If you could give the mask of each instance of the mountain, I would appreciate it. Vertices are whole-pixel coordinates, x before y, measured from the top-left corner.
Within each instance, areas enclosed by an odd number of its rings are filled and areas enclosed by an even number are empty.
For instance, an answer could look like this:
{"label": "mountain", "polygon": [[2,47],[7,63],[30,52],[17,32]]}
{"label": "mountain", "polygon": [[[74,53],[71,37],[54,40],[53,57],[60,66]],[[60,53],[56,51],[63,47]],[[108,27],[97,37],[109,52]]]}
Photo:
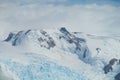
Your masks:
{"label": "mountain", "polygon": [[54,30],[45,29],[41,30],[27,30],[15,32],[11,32],[6,39],[0,42],[0,69],[1,73],[0,76],[0,80],[95,80],[113,80],[115,75],[119,72],[120,65],[117,64],[117,61],[116,63],[113,67],[113,71],[108,73],[109,74],[104,74],[103,67],[108,64],[110,60],[114,58],[119,59],[120,57],[120,48],[119,50],[120,44],[120,37],[118,36],[97,36],[83,33],[79,32],[70,32],[64,27],[62,27],[62,28]]}

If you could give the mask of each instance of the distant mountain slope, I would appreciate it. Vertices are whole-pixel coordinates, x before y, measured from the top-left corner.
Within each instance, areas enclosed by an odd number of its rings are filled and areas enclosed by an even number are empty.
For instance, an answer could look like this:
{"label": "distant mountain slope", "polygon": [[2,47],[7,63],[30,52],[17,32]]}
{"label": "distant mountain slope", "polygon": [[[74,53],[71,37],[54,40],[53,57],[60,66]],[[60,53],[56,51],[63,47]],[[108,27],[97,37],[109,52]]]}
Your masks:
{"label": "distant mountain slope", "polygon": [[[118,73],[120,69],[120,65],[117,65],[117,62],[113,67],[113,71],[108,73],[109,74],[104,74],[103,67],[108,64],[111,59],[115,58],[120,59],[120,39],[117,35],[117,37],[113,36],[97,36],[83,33],[79,32],[69,32],[66,28],[62,27],[62,28],[55,30],[45,30],[47,29],[40,30],[31,30],[15,32],[11,32],[8,36],[4,41],[0,42],[0,66],[2,66],[2,68],[0,68],[0,70],[4,71],[7,75],[5,75],[2,73],[4,76],[11,76],[9,80],[13,79],[14,80],[64,80],[114,80],[114,76]],[[9,77],[6,79],[8,80]],[[0,76],[2,76],[1,73]]]}
{"label": "distant mountain slope", "polygon": [[57,48],[63,51],[72,52],[70,53],[77,54],[79,58],[86,62],[88,62],[88,60],[90,57],[91,53],[88,48],[86,44],[86,40],[83,38],[77,37],[73,34],[75,33],[70,33],[70,32],[65,29],[67,28],[62,28],[59,30],[54,31],[40,30],[32,30],[24,31],[20,31],[17,33],[10,33],[8,37],[5,41],[10,42],[11,42],[13,46],[24,46],[28,47],[28,46],[32,48],[35,47],[38,49],[45,48],[51,50],[49,49],[54,49],[56,51],[55,47],[56,48]]}

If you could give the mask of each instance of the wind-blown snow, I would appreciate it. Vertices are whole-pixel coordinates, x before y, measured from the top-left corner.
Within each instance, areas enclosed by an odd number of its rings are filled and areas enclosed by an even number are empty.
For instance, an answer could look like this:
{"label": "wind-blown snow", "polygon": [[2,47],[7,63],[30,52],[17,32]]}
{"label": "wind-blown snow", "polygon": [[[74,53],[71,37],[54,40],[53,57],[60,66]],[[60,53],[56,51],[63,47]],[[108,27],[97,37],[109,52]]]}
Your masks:
{"label": "wind-blown snow", "polygon": [[8,37],[5,40],[0,42],[0,71],[0,80],[114,80],[114,76],[119,72],[120,66],[120,65],[116,64],[113,67],[113,71],[108,73],[109,74],[104,74],[103,68],[112,58],[116,58],[119,59],[120,57],[120,48],[119,50],[120,44],[120,38],[118,37],[114,37],[96,36],[77,32],[73,33],[68,31],[64,28],[62,28],[58,30],[33,30],[14,32],[10,33]]}

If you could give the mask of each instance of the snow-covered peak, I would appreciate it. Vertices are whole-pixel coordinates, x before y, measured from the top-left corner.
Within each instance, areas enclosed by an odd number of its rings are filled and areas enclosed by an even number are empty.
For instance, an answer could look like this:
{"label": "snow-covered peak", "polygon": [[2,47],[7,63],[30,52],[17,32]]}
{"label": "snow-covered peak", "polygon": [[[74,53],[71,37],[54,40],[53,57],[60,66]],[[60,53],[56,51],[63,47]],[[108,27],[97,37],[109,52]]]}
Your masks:
{"label": "snow-covered peak", "polygon": [[[114,53],[114,51],[118,51],[115,53],[117,54],[113,56],[116,57],[119,53],[119,47],[116,47],[120,45],[120,43],[119,45],[120,40],[118,36],[98,36],[87,34],[80,32],[72,32],[68,31],[65,27],[61,27],[60,29],[51,30],[47,29],[39,30],[28,30],[15,32],[11,32],[7,38],[4,40],[7,42],[9,42],[14,46],[28,47],[31,51],[34,47],[35,52],[36,50],[40,50],[44,48],[50,50],[51,52],[51,50],[55,51],[59,49],[61,51],[65,51],[72,54],[77,54],[79,58],[80,59],[86,62],[86,60],[88,61],[92,57],[94,57],[98,55],[98,52],[102,52],[103,51],[105,52],[104,57],[105,58],[110,53]],[[106,60],[108,60],[113,57],[110,57]],[[98,48],[101,51],[97,51]],[[111,49],[110,47],[111,45]],[[100,54],[99,55],[100,57]]]}
{"label": "snow-covered peak", "polygon": [[73,33],[68,31],[65,27],[63,27],[57,30],[34,30],[20,31],[16,33],[10,33],[8,37],[4,40],[7,42],[13,43],[11,44],[14,46],[20,46],[24,47],[22,46],[28,47],[32,49],[33,49],[33,47],[36,49],[40,49],[45,48],[51,50],[49,49],[54,49],[55,52],[58,49],[62,50],[60,51],[65,51],[69,53],[70,52],[72,54],[77,54],[79,58],[86,62],[88,62],[88,60],[90,57],[91,53],[88,47],[87,48],[86,40],[83,38],[77,36]]}
{"label": "snow-covered peak", "polygon": [[[14,72],[10,72],[18,75],[17,76],[21,79],[19,80],[41,80],[39,79],[48,80],[48,79],[52,80],[56,78],[58,80],[67,80],[65,79],[74,80],[94,80],[92,79],[99,80],[113,80],[115,75],[119,72],[119,69],[120,65],[115,64],[113,67],[113,71],[108,73],[109,74],[104,74],[103,68],[108,64],[110,60],[115,58],[119,60],[120,54],[120,48],[119,50],[120,44],[120,37],[118,36],[99,36],[87,34],[79,32],[71,32],[64,27],[61,27],[63,28],[52,30],[47,29],[39,30],[27,30],[15,32],[11,32],[6,39],[2,42],[0,42],[0,45],[4,45],[0,48],[0,63],[2,63],[9,67],[9,70]],[[20,71],[17,70],[21,69],[20,70]]]}

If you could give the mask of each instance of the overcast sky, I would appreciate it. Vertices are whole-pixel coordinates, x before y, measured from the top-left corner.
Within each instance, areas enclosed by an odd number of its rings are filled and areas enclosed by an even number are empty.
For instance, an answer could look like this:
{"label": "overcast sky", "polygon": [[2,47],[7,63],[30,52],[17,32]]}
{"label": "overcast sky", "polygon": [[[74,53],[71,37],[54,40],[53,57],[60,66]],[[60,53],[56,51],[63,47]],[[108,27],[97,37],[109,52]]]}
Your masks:
{"label": "overcast sky", "polygon": [[0,0],[0,36],[1,36],[7,32],[14,31],[18,30],[16,31],[27,29],[39,29],[48,28],[52,29],[57,28],[64,26],[68,28],[71,31],[75,31],[88,33],[93,34],[104,34],[108,33],[112,34],[116,34],[120,35],[120,0]]}

